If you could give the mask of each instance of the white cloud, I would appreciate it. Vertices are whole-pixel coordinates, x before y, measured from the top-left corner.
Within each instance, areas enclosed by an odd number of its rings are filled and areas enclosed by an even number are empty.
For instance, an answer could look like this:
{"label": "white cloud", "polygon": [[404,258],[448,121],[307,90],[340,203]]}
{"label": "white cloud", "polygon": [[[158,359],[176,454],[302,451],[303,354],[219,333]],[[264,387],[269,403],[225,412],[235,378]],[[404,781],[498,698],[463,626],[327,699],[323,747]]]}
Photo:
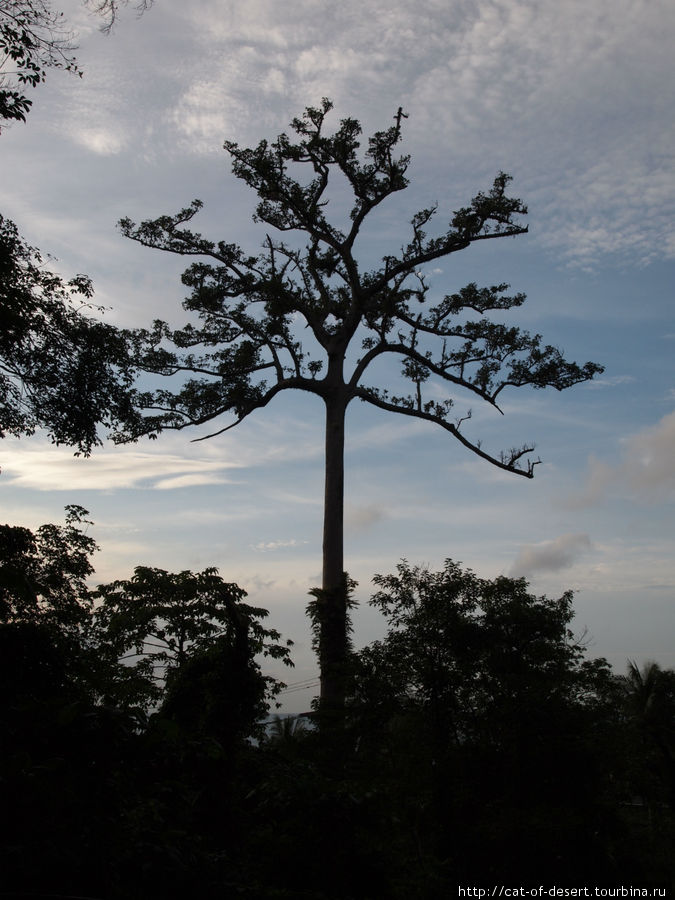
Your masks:
{"label": "white cloud", "polygon": [[675,5],[669,0],[489,0],[479,3],[440,4],[434,0],[415,3],[349,0],[331,6],[312,0],[299,0],[291,5],[259,0],[224,6],[217,0],[196,0],[188,5],[166,0],[138,23],[128,16],[117,35],[107,41],[90,32],[82,49],[86,75],[81,84],[64,86],[53,127],[99,157],[133,152],[133,161],[207,155],[223,159],[223,138],[250,143],[285,130],[291,117],[326,94],[335,98],[338,116],[357,115],[368,131],[386,126],[401,103],[411,117],[406,123],[406,148],[428,174],[428,187],[438,193],[504,168],[516,175],[516,191],[528,200],[537,228],[531,235],[570,265],[591,268],[608,256],[642,264],[675,256],[673,153],[675,130],[671,50],[675,37]]}
{"label": "white cloud", "polygon": [[83,127],[73,135],[84,147],[99,155],[104,156],[115,155],[123,150],[126,144],[125,136],[116,131],[105,127],[93,128]]}
{"label": "white cloud", "polygon": [[[388,414],[388,418],[379,416],[374,425],[365,423],[353,435],[349,434],[347,448],[348,452],[379,449],[383,447],[391,447],[400,442],[428,434],[430,430],[430,424],[420,420],[406,418],[402,415],[396,415]],[[354,407],[359,411],[366,408],[365,404],[361,407]],[[358,418],[360,425],[362,417]]]}
{"label": "white cloud", "polygon": [[254,591],[259,592],[269,592],[274,587],[276,583],[274,579],[267,579],[263,578],[259,575],[253,575],[255,576],[250,576],[245,579],[245,588],[249,593]]}
{"label": "white cloud", "polygon": [[585,386],[588,389],[596,389],[608,387],[614,387],[620,385],[634,383],[636,380],[634,376],[628,375],[615,375],[617,376],[601,377],[596,377],[591,381],[586,383]]}
{"label": "white cloud", "polygon": [[510,570],[510,575],[516,577],[529,576],[536,572],[546,572],[557,571],[572,566],[578,557],[591,548],[591,542],[588,534],[565,534],[553,540],[522,546]]}
{"label": "white cloud", "polygon": [[43,491],[76,490],[110,491],[118,489],[141,488],[168,490],[196,485],[231,483],[223,474],[226,469],[239,468],[238,464],[205,458],[193,458],[161,452],[144,452],[135,448],[107,447],[97,450],[90,458],[74,457],[71,450],[58,448],[47,448],[34,439],[31,443],[19,446],[19,442],[2,447],[2,480],[15,486]]}
{"label": "white cloud", "polygon": [[296,547],[309,543],[305,540],[301,541],[294,539],[290,539],[288,540],[280,540],[265,542],[260,542],[252,546],[252,549],[262,552],[267,552]]}
{"label": "white cloud", "polygon": [[670,501],[675,493],[675,411],[662,418],[660,422],[622,440],[622,460],[614,465],[593,457],[589,459],[587,479],[583,492],[570,500],[568,505],[572,507],[590,506],[603,500],[608,494],[628,497],[650,503]]}
{"label": "white cloud", "polygon": [[158,490],[167,490],[211,484],[223,484],[232,483],[230,479],[221,477],[211,471],[194,474],[185,474],[162,479],[154,484],[153,487]]}

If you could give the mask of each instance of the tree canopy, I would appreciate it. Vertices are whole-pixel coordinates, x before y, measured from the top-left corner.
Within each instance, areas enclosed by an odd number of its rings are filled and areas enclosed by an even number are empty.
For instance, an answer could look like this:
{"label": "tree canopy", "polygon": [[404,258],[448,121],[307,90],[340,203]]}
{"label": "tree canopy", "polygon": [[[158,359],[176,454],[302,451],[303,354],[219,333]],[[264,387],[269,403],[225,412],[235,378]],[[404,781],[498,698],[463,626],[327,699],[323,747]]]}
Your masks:
{"label": "tree canopy", "polygon": [[[264,722],[277,687],[261,673],[256,653],[287,658],[288,646],[265,622],[266,611],[246,605],[244,592],[211,569],[194,573],[138,567],[133,577],[100,587],[96,598],[87,588],[94,545],[85,510],[71,508],[65,524],[0,528],[0,801],[13,814],[2,817],[0,851],[6,892],[120,898],[198,896],[406,898],[450,896],[459,883],[493,883],[501,877],[516,883],[525,868],[536,879],[572,877],[579,883],[672,884],[674,673],[652,664],[630,667],[627,678],[613,677],[605,661],[588,659],[586,646],[572,632],[571,592],[554,599],[535,596],[523,579],[482,579],[449,559],[439,572],[402,562],[394,574],[378,576],[372,602],[386,617],[386,635],[350,657],[353,670],[338,765],[324,736],[291,720]],[[134,662],[140,658],[155,666],[155,693],[146,691],[150,674]]]}
{"label": "tree canopy", "polygon": [[91,303],[93,288],[88,277],[79,274],[67,281],[45,267],[45,256],[24,241],[13,222],[0,215],[0,436],[32,434],[39,428],[44,428],[55,443],[75,446],[80,453],[89,454],[94,446],[101,443],[100,428],[133,415],[130,392],[133,376],[123,332],[93,316],[103,311]]}
{"label": "tree canopy", "polygon": [[0,623],[27,623],[44,625],[61,630],[79,630],[91,613],[92,602],[86,581],[93,572],[92,556],[98,548],[94,539],[86,533],[88,511],[79,506],[71,505],[66,507],[65,525],[47,524],[41,526],[34,532],[22,526],[0,525]]}
{"label": "tree canopy", "polygon": [[401,562],[395,574],[374,577],[378,589],[370,601],[386,617],[387,635],[356,654],[352,714],[362,750],[393,793],[399,784],[407,799],[400,814],[409,818],[419,809],[419,837],[450,870],[470,876],[481,864],[482,877],[517,876],[526,864],[531,874],[551,874],[562,857],[575,873],[611,871],[612,845],[596,838],[606,799],[616,788],[606,776],[613,745],[620,731],[616,716],[620,695],[606,659],[586,659],[586,649],[570,628],[573,616],[571,591],[556,599],[532,594],[525,579],[483,579],[449,559],[439,572]]}
{"label": "tree canopy", "polygon": [[[567,590],[559,599],[532,595],[525,579],[500,576],[493,580],[483,579],[449,559],[438,573],[401,561],[395,575],[376,575],[373,580],[378,589],[369,602],[383,614],[387,623],[387,636],[359,654],[365,671],[381,671],[381,696],[396,697],[397,705],[418,705],[431,711],[432,717],[442,711],[445,740],[452,743],[485,743],[495,740],[497,723],[506,721],[536,730],[541,727],[537,717],[546,709],[591,702],[594,682],[600,692],[610,676],[606,660],[587,661],[585,648],[571,631],[573,593]],[[491,734],[480,731],[487,723]]]}
{"label": "tree canopy", "polygon": [[[437,207],[422,209],[412,217],[410,240],[398,251],[385,256],[380,266],[362,274],[355,257],[355,242],[367,216],[390,195],[407,187],[409,158],[392,156],[401,137],[402,111],[398,112],[394,126],[370,138],[363,164],[358,157],[361,127],[355,119],[344,119],[334,135],[324,135],[324,120],[333,105],[325,99],[320,108],[310,108],[291,124],[300,139],[294,143],[285,133],[271,144],[264,140],[251,150],[227,140],[225,147],[233,159],[233,172],[260,195],[255,218],[279,232],[298,232],[309,241],[302,250],[268,234],[261,254],[250,255],[233,243],[213,242],[183,227],[203,206],[198,199],[177,214],[135,224],[127,218],[120,223],[123,234],[144,245],[187,256],[205,257],[206,261],[193,263],[182,276],[191,293],[183,307],[196,313],[203,324],[172,330],[164,321],[136,334],[143,368],[166,375],[186,373],[191,376],[180,390],[163,390],[141,397],[149,413],[138,425],[144,433],[205,423],[231,412],[236,419],[219,430],[233,427],[285,389],[299,389],[326,398],[340,389],[346,403],[355,398],[379,407],[430,421],[448,430],[471,450],[499,467],[530,476],[535,462],[524,460],[533,448],[526,446],[492,455],[464,435],[461,427],[467,416],[454,417],[455,400],[451,397],[441,402],[424,396],[425,383],[437,378],[451,394],[459,389],[498,408],[498,399],[504,388],[524,386],[565,388],[591,377],[602,369],[592,362],[581,366],[565,361],[559,350],[517,328],[491,322],[485,314],[510,310],[523,304],[524,294],[507,295],[508,284],[479,288],[474,282],[432,306],[424,265],[467,248],[471,243],[527,233],[518,218],[528,212],[523,202],[506,194],[510,177],[500,172],[488,193],[479,192],[467,207],[459,208],[439,236],[427,236]],[[386,355],[398,359],[413,391],[398,398],[364,379],[373,362]],[[326,194],[330,176],[339,172],[346,178],[355,198],[346,231],[328,222]],[[345,352],[355,336],[364,351],[347,377],[342,378]],[[298,321],[308,328],[324,352],[316,354],[298,340]],[[293,172],[311,172],[311,180],[295,180]]]}
{"label": "tree canopy", "polygon": [[[251,606],[243,602],[246,592],[236,584],[225,582],[214,567],[197,573],[189,571],[174,573],[151,567],[138,566],[132,578],[98,586],[94,596],[99,602],[94,617],[96,640],[115,661],[124,659],[126,667],[117,670],[119,687],[126,685],[146,696],[146,702],[152,702],[162,697],[167,683],[173,682],[185,667],[196,668],[213,649],[219,648],[221,656],[229,651],[241,671],[253,667],[256,681],[261,687],[261,698],[271,699],[281,689],[278,680],[261,675],[254,657],[259,656],[282,660],[287,665],[293,665],[290,656],[291,641],[282,642],[279,631],[262,625],[268,610]],[[221,684],[219,690],[225,692],[235,690],[233,685]]]}

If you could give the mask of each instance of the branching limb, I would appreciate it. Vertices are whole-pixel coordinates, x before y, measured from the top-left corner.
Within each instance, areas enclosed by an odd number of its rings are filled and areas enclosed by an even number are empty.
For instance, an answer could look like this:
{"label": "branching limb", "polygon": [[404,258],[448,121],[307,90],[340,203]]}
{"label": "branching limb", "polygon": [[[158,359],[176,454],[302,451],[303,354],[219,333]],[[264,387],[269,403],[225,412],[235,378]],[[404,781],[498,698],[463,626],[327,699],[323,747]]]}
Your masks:
{"label": "branching limb", "polygon": [[246,406],[238,415],[237,420],[217,431],[193,440],[192,442],[199,442],[219,435],[237,426],[254,411],[265,407],[278,394],[284,390],[298,389],[319,395],[323,394],[319,387],[319,382],[304,378],[288,378],[275,385],[257,399]]}
{"label": "branching limb", "polygon": [[153,220],[146,220],[137,225],[128,216],[118,221],[118,226],[123,236],[152,249],[157,249],[183,256],[207,256],[221,263],[234,274],[236,278],[243,279],[256,262],[256,257],[245,257],[242,251],[237,245],[220,242],[216,245],[213,241],[203,238],[201,234],[177,227],[191,220],[203,207],[203,202],[195,198],[189,206],[172,215],[165,215]]}
{"label": "branching limb", "polygon": [[482,449],[479,443],[473,443],[462,434],[457,425],[435,414],[412,407],[400,405],[381,396],[372,388],[358,387],[354,392],[354,396],[381,409],[417,418],[434,423],[448,431],[455,437],[468,449],[498,468],[529,478],[533,478],[533,469],[541,460],[526,460],[524,468],[520,463],[522,458],[534,450],[534,445],[529,445],[501,452],[498,457],[493,456]]}
{"label": "branching limb", "polygon": [[527,208],[519,199],[507,197],[505,191],[511,177],[501,172],[495,180],[489,194],[479,193],[474,197],[471,205],[455,212],[447,232],[441,237],[427,240],[422,228],[431,218],[435,212],[434,208],[422,210],[412,220],[413,238],[410,244],[402,249],[400,258],[386,257],[384,270],[369,284],[368,293],[372,296],[383,290],[391,280],[403,273],[410,273],[427,263],[467,248],[473,242],[523,234],[529,229],[516,223],[513,216],[527,214]]}
{"label": "branching limb", "polygon": [[462,377],[451,373],[447,364],[436,362],[413,347],[400,343],[382,341],[367,352],[357,365],[349,383],[350,389],[354,390],[359,384],[360,380],[368,367],[376,358],[388,353],[399,355],[405,359],[415,363],[428,374],[433,374],[454,385],[469,390],[496,408],[498,407],[493,397],[489,394],[479,385]]}
{"label": "branching limb", "polygon": [[510,285],[504,283],[479,289],[476,283],[471,283],[455,294],[446,296],[440,305],[431,308],[424,314],[418,314],[414,317],[405,309],[399,310],[398,317],[405,323],[429,334],[441,337],[464,337],[464,324],[455,324],[451,326],[444,324],[449,317],[457,317],[469,310],[482,314],[497,310],[509,310],[522,305],[527,297],[522,292],[511,296],[503,295]]}
{"label": "branching limb", "polygon": [[[130,0],[85,0],[85,5],[91,9],[94,13],[104,18],[104,22],[101,26],[101,31],[107,35],[111,32],[116,22],[120,6],[127,6]],[[135,8],[139,17],[141,15],[153,5],[154,0],[139,0],[135,4]]]}

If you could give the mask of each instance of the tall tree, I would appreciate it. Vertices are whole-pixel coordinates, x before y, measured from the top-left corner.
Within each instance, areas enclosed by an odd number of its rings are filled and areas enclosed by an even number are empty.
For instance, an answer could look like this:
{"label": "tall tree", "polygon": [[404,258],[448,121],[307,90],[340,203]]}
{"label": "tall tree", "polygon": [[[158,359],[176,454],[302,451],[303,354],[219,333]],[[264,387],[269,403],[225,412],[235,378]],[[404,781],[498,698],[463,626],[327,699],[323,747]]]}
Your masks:
{"label": "tall tree", "polygon": [[[437,207],[423,208],[412,217],[408,243],[386,255],[375,268],[362,272],[356,257],[356,243],[368,215],[391,195],[406,188],[409,156],[395,157],[404,114],[400,108],[391,127],[370,137],[364,159],[359,158],[361,126],[354,118],[344,119],[332,135],[323,128],[332,103],[326,100],[292,121],[294,139],[285,134],[248,149],[226,141],[235,174],[259,194],[255,220],[271,228],[260,253],[251,255],[233,243],[212,241],[184,227],[203,206],[197,199],[179,213],[136,224],[125,218],[120,223],[123,234],[143,245],[198,259],[183,274],[183,283],[192,291],[183,306],[201,321],[175,330],[162,320],[135,335],[139,366],[145,371],[180,378],[178,386],[138,395],[146,418],[118,436],[122,440],[215,421],[227,413],[235,417],[207,437],[229,430],[285,390],[302,390],[321,399],[325,407],[325,495],[323,539],[321,696],[324,710],[342,707],[344,700],[344,664],[347,654],[347,602],[343,553],[344,440],[345,412],[354,398],[381,409],[421,419],[444,429],[467,449],[496,467],[530,478],[536,464],[530,444],[490,453],[462,427],[471,414],[456,415],[453,395],[463,391],[499,410],[500,393],[507,387],[566,388],[593,377],[602,367],[567,362],[556,347],[541,344],[541,337],[491,320],[488,314],[518,308],[526,298],[520,293],[509,295],[506,283],[481,288],[474,282],[433,305],[425,266],[477,243],[526,233],[519,217],[527,212],[521,201],[506,194],[510,177],[500,172],[489,191],[478,193],[468,205],[457,210],[437,236],[426,235]],[[401,396],[391,394],[368,379],[380,360],[396,358],[411,388]],[[349,186],[353,197],[348,223],[342,228],[328,220],[329,184],[335,175]],[[315,341],[299,342],[300,326],[308,328]],[[427,389],[430,384],[447,388],[446,400]]]}

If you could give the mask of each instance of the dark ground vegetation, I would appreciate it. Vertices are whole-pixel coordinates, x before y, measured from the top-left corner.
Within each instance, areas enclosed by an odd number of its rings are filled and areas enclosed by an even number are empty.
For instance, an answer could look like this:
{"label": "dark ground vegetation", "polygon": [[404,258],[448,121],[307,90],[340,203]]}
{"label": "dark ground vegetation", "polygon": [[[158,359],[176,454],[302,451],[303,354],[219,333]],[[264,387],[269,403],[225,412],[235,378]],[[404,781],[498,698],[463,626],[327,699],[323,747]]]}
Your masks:
{"label": "dark ground vegetation", "polygon": [[2,896],[51,895],[99,898],[231,897],[254,898],[434,898],[455,895],[458,884],[526,883],[672,886],[675,725],[675,672],[633,664],[625,677],[614,676],[604,660],[590,660],[571,630],[572,594],[554,600],[531,595],[524,579],[483,580],[449,560],[439,573],[401,563],[394,575],[377,578],[373,602],[386,615],[387,636],[352,655],[348,713],[343,731],[325,735],[305,720],[264,723],[280,684],[263,676],[258,661],[263,653],[288,660],[288,643],[264,624],[266,611],[245,605],[243,592],[213,571],[173,574],[146,567],[92,595],[85,586],[95,545],[86,533],[85,511],[71,507],[65,526],[46,525],[36,532],[5,525],[0,531],[0,620]]}

